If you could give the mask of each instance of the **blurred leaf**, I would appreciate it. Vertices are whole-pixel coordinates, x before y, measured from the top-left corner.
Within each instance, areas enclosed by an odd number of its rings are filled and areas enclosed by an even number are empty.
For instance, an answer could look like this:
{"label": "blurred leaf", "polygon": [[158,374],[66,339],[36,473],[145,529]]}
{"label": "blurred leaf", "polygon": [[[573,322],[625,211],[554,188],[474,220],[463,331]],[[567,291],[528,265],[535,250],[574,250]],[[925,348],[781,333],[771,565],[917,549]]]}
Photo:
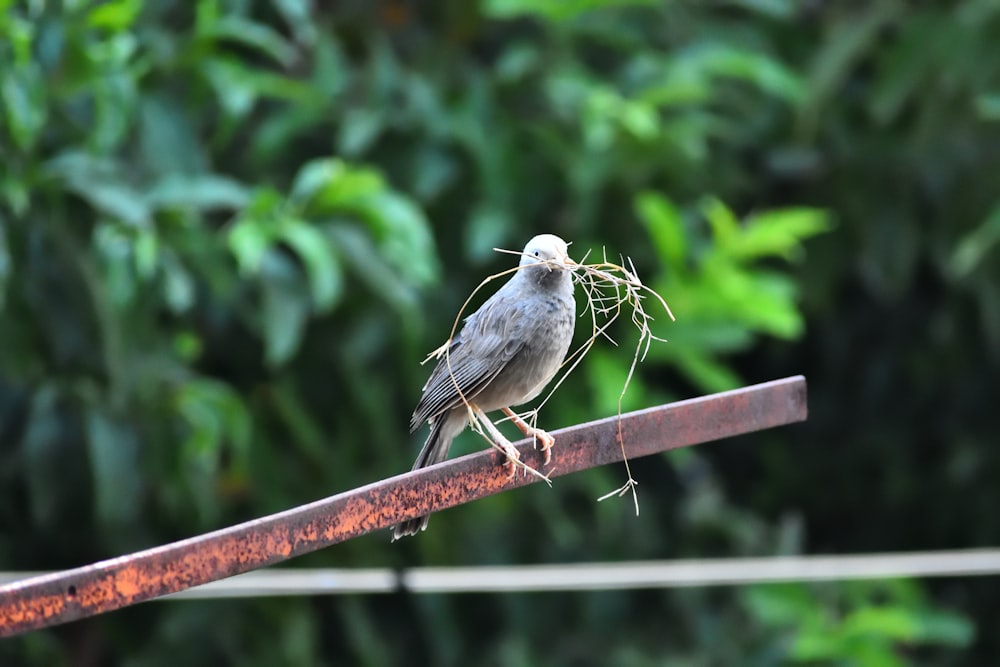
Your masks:
{"label": "blurred leaf", "polygon": [[742,597],[755,619],[763,623],[773,625],[784,625],[805,623],[808,617],[818,612],[813,597],[805,586],[798,584],[770,584],[751,586],[743,592]]}
{"label": "blurred leaf", "polygon": [[227,15],[198,26],[198,37],[215,41],[230,41],[253,49],[272,58],[283,66],[288,67],[294,63],[296,56],[295,47],[269,26],[234,15]]}
{"label": "blurred leaf", "polygon": [[329,226],[326,231],[330,235],[343,258],[343,262],[349,265],[355,276],[398,312],[403,322],[418,321],[420,316],[417,295],[414,285],[400,276],[386,261],[365,232],[353,225],[340,224]]}
{"label": "blurred leaf", "polygon": [[[634,376],[627,387],[628,366],[621,363],[621,356],[599,347],[594,347],[588,354],[588,361],[586,365],[587,381],[594,395],[594,409],[599,414],[617,414],[620,396],[622,403],[622,412],[633,410],[646,403],[645,389],[639,376]],[[569,381],[574,381],[571,376]]]}
{"label": "blurred leaf", "polygon": [[297,41],[307,44],[313,43],[316,38],[316,28],[311,15],[312,3],[308,0],[274,0],[273,4],[278,10],[284,19],[295,33]]}
{"label": "blurred leaf", "polygon": [[963,278],[973,271],[981,264],[982,260],[993,248],[1000,239],[1000,205],[997,205],[983,222],[973,231],[960,239],[950,258],[949,267],[953,276],[957,278]]}
{"label": "blurred leaf", "polygon": [[203,347],[201,339],[195,334],[189,331],[184,331],[177,334],[173,340],[173,346],[176,353],[179,357],[185,361],[193,361],[198,359],[202,353]]}
{"label": "blurred leaf", "polygon": [[204,144],[197,138],[189,115],[192,111],[180,105],[179,101],[164,94],[144,94],[141,99],[138,118],[139,126],[139,145],[143,167],[155,176],[175,173],[197,174],[209,171]]}
{"label": "blurred leaf", "polygon": [[297,350],[303,336],[310,312],[310,301],[304,294],[303,284],[294,265],[277,250],[272,249],[265,252],[261,266],[262,313],[262,329],[265,345],[265,361],[272,367],[280,366],[291,358]]}
{"label": "blurred leaf", "polygon": [[490,17],[500,19],[509,19],[525,15],[533,15],[552,21],[564,21],[574,19],[588,12],[609,8],[624,6],[633,6],[651,4],[653,0],[483,0],[482,7],[484,14]]}
{"label": "blurred leaf", "polygon": [[754,215],[746,220],[742,232],[728,250],[733,256],[742,259],[756,258],[770,256],[778,256],[788,259],[794,258],[793,251],[800,250],[801,241],[831,229],[826,212],[815,209],[799,208],[795,209],[778,209]]}
{"label": "blurred leaf", "polygon": [[142,9],[142,0],[108,0],[90,10],[87,21],[91,27],[116,31],[122,30],[132,26]]}
{"label": "blurred leaf", "polygon": [[234,453],[234,466],[244,467],[251,434],[251,416],[237,393],[225,383],[207,378],[196,378],[185,382],[176,390],[175,401],[178,412],[188,427],[188,434],[182,449],[186,461],[202,469],[214,472],[219,466],[221,451],[227,444]]}
{"label": "blurred leaf", "polygon": [[135,431],[122,421],[91,409],[87,415],[88,450],[96,499],[96,514],[101,524],[108,528],[131,521],[141,512],[140,500],[141,488],[140,445]]}
{"label": "blurred leaf", "polygon": [[343,290],[343,281],[339,257],[325,235],[315,227],[301,220],[285,219],[281,226],[281,238],[288,243],[304,263],[307,270],[314,305],[319,312],[325,312],[332,308],[340,297]]}
{"label": "blurred leaf", "polygon": [[263,221],[252,218],[242,218],[230,230],[227,237],[228,245],[230,250],[236,258],[241,274],[250,275],[257,273],[260,269],[265,255],[277,236],[277,225],[271,222]]}
{"label": "blurred leaf", "polygon": [[133,301],[138,288],[133,271],[134,264],[132,240],[126,229],[114,223],[104,223],[95,227],[93,235],[93,244],[103,272],[104,282],[111,302],[120,308]]}
{"label": "blurred leaf", "polygon": [[659,258],[674,271],[683,271],[688,252],[683,223],[680,213],[671,201],[661,195],[651,192],[643,192],[636,197],[635,202],[636,214],[645,225],[652,239]]}
{"label": "blurred leaf", "polygon": [[493,257],[493,248],[504,247],[507,236],[507,231],[510,227],[512,222],[504,210],[496,206],[484,204],[471,213],[465,239],[468,255],[477,262],[482,262]]}
{"label": "blurred leaf", "polygon": [[72,189],[96,209],[113,220],[124,222],[139,227],[145,227],[152,223],[151,212],[139,191],[123,183],[94,181],[86,184],[70,184]]}
{"label": "blurred leaf", "polygon": [[339,159],[318,159],[305,164],[297,174],[290,193],[289,202],[301,210],[305,207],[311,206],[310,210],[317,214],[344,211],[361,200],[382,191],[385,186],[381,177],[374,170],[352,167]]}
{"label": "blurred leaf", "polygon": [[385,122],[382,114],[370,109],[347,110],[342,118],[337,139],[337,145],[340,153],[346,156],[355,156],[360,155],[369,149],[383,131]]}
{"label": "blurred leaf", "polygon": [[378,241],[379,250],[394,267],[408,279],[419,285],[430,284],[436,280],[440,271],[433,239],[430,233],[430,226],[422,211],[409,199],[391,191],[384,191],[364,201],[361,206],[365,220],[371,227]]}
{"label": "blurred leaf", "polygon": [[310,91],[308,87],[296,80],[250,67],[235,58],[225,58],[219,57],[210,61],[203,66],[205,76],[213,86],[223,107],[232,118],[241,119],[253,108],[259,98],[268,98],[293,101],[304,103],[309,101]]}
{"label": "blurred leaf", "polygon": [[880,606],[869,606],[855,610],[844,621],[844,631],[849,635],[872,635],[894,640],[910,641],[916,638],[918,622],[911,611],[896,607]]}
{"label": "blurred leaf", "polygon": [[729,253],[740,233],[739,222],[731,210],[722,202],[714,198],[708,198],[701,203],[701,211],[710,224],[715,241],[722,253]]}
{"label": "blurred leaf", "polygon": [[26,484],[30,511],[33,525],[41,527],[52,527],[62,503],[63,485],[60,462],[64,460],[65,442],[62,437],[65,424],[57,409],[58,394],[52,385],[44,385],[32,397],[28,421],[21,445],[26,464]]}
{"label": "blurred leaf", "polygon": [[171,252],[161,254],[163,274],[163,296],[169,309],[176,314],[187,312],[195,303],[195,287],[193,278],[177,257]]}
{"label": "blurred leaf", "polygon": [[978,114],[983,121],[995,121],[1000,120],[1000,93],[984,93],[975,98],[975,107]]}
{"label": "blurred leaf", "polygon": [[923,609],[917,612],[917,621],[916,636],[920,641],[929,643],[966,648],[971,644],[976,637],[976,628],[972,621],[964,616],[954,612],[946,610]]}
{"label": "blurred leaf", "polygon": [[892,0],[867,4],[863,10],[845,14],[826,31],[824,42],[817,51],[806,78],[809,85],[806,102],[807,107],[806,116],[811,127],[815,125],[822,109],[841,86],[855,64],[875,40],[879,39],[881,32],[885,26],[905,10],[905,4]]}
{"label": "blurred leaf", "polygon": [[740,378],[732,371],[723,364],[713,360],[707,355],[695,349],[688,349],[675,356],[676,362],[680,371],[686,375],[693,383],[707,393],[726,391],[734,389],[741,385]]}
{"label": "blurred leaf", "polygon": [[90,146],[101,151],[110,151],[115,149],[125,140],[134,120],[133,111],[138,101],[138,92],[132,78],[121,73],[109,74],[94,84],[94,101],[96,108],[96,120],[90,136]]}
{"label": "blurred leaf", "polygon": [[164,177],[149,189],[146,195],[146,200],[151,207],[157,210],[173,208],[207,211],[222,209],[239,209],[248,204],[251,197],[249,189],[238,181],[225,176],[210,174],[203,174],[196,176],[188,176],[180,174],[171,174]]}
{"label": "blurred leaf", "polygon": [[46,121],[47,116],[46,97],[42,74],[39,67],[33,63],[26,63],[18,67],[8,68],[0,76],[0,93],[2,97],[4,113],[4,123],[16,145],[23,151],[28,151],[33,148]]}
{"label": "blurred leaf", "polygon": [[744,81],[764,92],[794,104],[801,102],[805,95],[805,88],[801,77],[777,60],[767,55],[751,51],[715,45],[711,45],[687,53],[675,63],[676,67],[703,70],[706,74],[731,78]]}

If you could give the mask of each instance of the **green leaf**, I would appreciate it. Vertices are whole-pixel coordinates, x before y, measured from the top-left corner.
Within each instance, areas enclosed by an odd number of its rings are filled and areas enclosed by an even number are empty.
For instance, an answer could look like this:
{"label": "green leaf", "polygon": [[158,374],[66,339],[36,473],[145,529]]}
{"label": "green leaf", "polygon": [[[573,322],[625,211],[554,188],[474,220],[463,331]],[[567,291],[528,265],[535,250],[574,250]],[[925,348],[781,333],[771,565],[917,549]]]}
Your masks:
{"label": "green leaf", "polygon": [[654,0],[484,0],[482,7],[484,14],[494,19],[510,19],[522,16],[533,16],[552,21],[569,21],[589,12],[618,7],[649,5],[654,4]]}
{"label": "green leaf", "polygon": [[175,353],[180,359],[187,363],[195,362],[202,354],[204,347],[202,339],[195,333],[191,331],[180,331],[172,338],[172,346]]}
{"label": "green leaf", "polygon": [[708,198],[700,203],[700,210],[710,224],[716,244],[722,253],[728,253],[734,242],[740,233],[739,221],[730,209],[722,202],[716,198]]}
{"label": "green leaf", "polygon": [[197,378],[181,384],[175,396],[177,412],[188,427],[188,436],[182,447],[185,459],[203,470],[214,471],[218,467],[222,450],[228,443],[234,455],[234,465],[244,467],[250,441],[252,420],[249,412],[240,397],[232,387],[220,381],[208,378]]}
{"label": "green leaf", "polygon": [[422,210],[410,199],[391,191],[385,191],[367,199],[361,209],[368,214],[363,216],[375,233],[379,248],[389,262],[408,279],[419,285],[429,284],[437,280],[440,270],[430,226]]}
{"label": "green leaf", "polygon": [[972,643],[976,636],[976,626],[967,618],[959,614],[945,610],[924,609],[917,612],[917,623],[916,635],[919,641],[962,648],[966,648]]}
{"label": "green leaf", "polygon": [[377,110],[366,108],[348,110],[342,117],[337,139],[337,145],[340,153],[346,156],[357,156],[368,150],[381,134],[385,125],[385,120],[382,113]]}
{"label": "green leaf", "polygon": [[14,143],[23,151],[28,151],[33,148],[45,124],[47,116],[46,90],[42,72],[37,64],[29,62],[17,67],[9,68],[0,76],[0,97],[3,103],[3,120]]}
{"label": "green leaf", "polygon": [[980,118],[985,121],[996,121],[1000,120],[1000,93],[985,93],[975,97],[975,109]]}
{"label": "green leaf", "polygon": [[702,59],[701,66],[712,75],[738,79],[753,85],[761,91],[792,103],[799,103],[805,98],[805,85],[800,76],[777,60],[767,55],[757,52],[727,47],[711,46],[701,52],[698,57]]}
{"label": "green leaf", "polygon": [[197,174],[209,171],[205,153],[206,145],[198,136],[192,124],[192,109],[181,104],[179,100],[157,93],[148,93],[142,96],[139,109],[139,144],[141,160],[144,168],[157,175],[176,173]]}
{"label": "green leaf", "polygon": [[247,205],[251,199],[250,190],[240,182],[228,177],[214,174],[204,174],[193,176],[178,174],[171,174],[160,180],[147,192],[146,199],[149,205],[156,210],[175,208],[203,211],[238,209]]}
{"label": "green leaf", "polygon": [[731,390],[740,386],[741,382],[740,378],[726,366],[700,351],[692,349],[674,357],[679,368],[693,383],[706,393],[711,393]]}
{"label": "green leaf", "polygon": [[97,410],[90,410],[87,415],[86,425],[88,450],[94,491],[96,496],[96,512],[98,521],[109,527],[134,520],[141,511],[142,474],[140,456],[140,444],[134,429],[121,420],[113,418]]}
{"label": "green leaf", "polygon": [[498,206],[484,203],[471,212],[465,236],[466,252],[469,257],[477,262],[482,262],[493,258],[493,249],[504,246],[514,222],[510,217],[508,211]]}
{"label": "green leaf", "polygon": [[801,623],[809,616],[815,616],[818,610],[814,598],[803,584],[774,584],[751,586],[743,592],[742,599],[756,620],[768,625],[776,626],[797,625]]}
{"label": "green leaf", "polygon": [[230,230],[227,237],[228,247],[236,259],[241,275],[255,275],[260,269],[265,255],[277,237],[277,226],[274,222],[264,221],[253,218],[240,219]]}
{"label": "green leaf", "polygon": [[141,0],[107,0],[91,10],[87,17],[87,23],[93,28],[119,31],[130,27],[134,24],[142,9],[143,4]]}
{"label": "green leaf", "polygon": [[234,15],[226,15],[205,25],[199,26],[198,37],[214,41],[231,41],[255,50],[272,58],[286,68],[294,64],[297,56],[295,47],[269,26]]}
{"label": "green leaf", "polygon": [[343,258],[357,278],[388,303],[395,308],[404,322],[417,321],[420,317],[417,294],[413,283],[403,278],[387,263],[385,258],[380,254],[367,233],[355,225],[339,224],[327,227],[327,233],[335,242]]}
{"label": "green leaf", "polygon": [[102,222],[94,228],[92,238],[93,247],[102,271],[105,289],[112,303],[121,308],[132,302],[137,292],[137,285],[133,271],[134,261],[132,254],[132,240],[127,229],[116,223]]}
{"label": "green leaf", "polygon": [[270,367],[277,367],[289,360],[297,351],[303,337],[310,312],[310,300],[304,296],[306,291],[294,264],[274,248],[265,253],[261,268],[262,312],[262,330],[265,346],[265,360]]}
{"label": "green leaf", "polygon": [[24,458],[26,474],[25,481],[32,524],[39,527],[51,527],[58,515],[64,486],[60,464],[65,458],[63,443],[64,417],[60,416],[58,408],[58,394],[53,386],[45,384],[32,397],[28,419],[22,442],[22,454]]}
{"label": "green leaf", "polygon": [[950,258],[949,267],[952,276],[956,278],[964,278],[977,268],[985,257],[1000,240],[1000,203],[993,209],[982,224],[973,231],[960,239]]}
{"label": "green leaf", "polygon": [[163,297],[167,305],[173,313],[179,314],[187,312],[194,304],[196,295],[194,279],[175,254],[171,251],[162,254],[163,283],[162,288]]}
{"label": "green leaf", "polygon": [[294,32],[298,42],[309,45],[313,44],[317,36],[317,28],[312,15],[312,3],[308,0],[274,0],[273,4],[280,13],[285,21]]}
{"label": "green leaf", "polygon": [[88,184],[69,184],[72,189],[95,209],[114,221],[118,221],[138,227],[146,227],[152,225],[152,213],[139,191],[122,182],[104,182],[94,181]]}
{"label": "green leaf", "polygon": [[596,346],[589,351],[585,369],[595,410],[601,414],[613,414],[617,413],[620,397],[623,411],[633,410],[643,405],[646,400],[646,391],[638,374],[628,380],[628,363],[622,363],[621,355]]}
{"label": "green leaf", "polygon": [[109,73],[92,84],[96,118],[89,137],[88,146],[99,152],[110,153],[120,146],[127,136],[135,119],[135,112],[138,102],[138,93],[134,78],[125,74]]}
{"label": "green leaf", "polygon": [[672,270],[684,270],[687,253],[687,244],[681,213],[669,199],[656,193],[647,191],[639,194],[633,202],[637,215],[648,231],[661,262]]}
{"label": "green leaf", "polygon": [[795,258],[794,251],[801,250],[801,241],[830,230],[831,226],[827,215],[823,210],[806,208],[789,208],[770,211],[752,216],[746,220],[741,234],[735,236],[727,251],[731,256],[741,259],[759,258],[773,255],[789,259]]}
{"label": "green leaf", "polygon": [[916,638],[918,623],[914,615],[910,610],[898,607],[886,606],[866,606],[852,612],[844,621],[844,631],[849,635],[872,635],[898,641],[910,641]]}
{"label": "green leaf", "polygon": [[344,212],[355,206],[361,201],[384,190],[385,184],[382,178],[373,170],[353,167],[338,159],[332,158],[324,158],[310,161],[301,168],[295,177],[289,198],[290,204],[301,211],[308,208],[313,214]]}
{"label": "green leaf", "polygon": [[280,235],[281,239],[288,243],[304,263],[307,271],[313,302],[317,311],[322,312],[330,310],[341,296],[343,289],[343,279],[339,258],[327,236],[315,227],[301,220],[288,219],[282,222]]}

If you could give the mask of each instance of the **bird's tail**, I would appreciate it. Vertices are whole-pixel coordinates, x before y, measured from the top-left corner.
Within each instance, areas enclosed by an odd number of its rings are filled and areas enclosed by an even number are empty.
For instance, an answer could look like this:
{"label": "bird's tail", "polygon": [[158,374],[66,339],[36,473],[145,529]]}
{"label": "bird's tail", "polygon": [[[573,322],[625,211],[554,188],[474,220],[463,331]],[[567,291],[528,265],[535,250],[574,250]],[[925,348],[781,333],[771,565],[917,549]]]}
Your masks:
{"label": "bird's tail", "polygon": [[[446,459],[455,434],[443,432],[449,415],[445,414],[438,417],[432,421],[429,435],[418,455],[411,470],[417,470],[441,462]],[[427,528],[429,520],[429,514],[396,525],[392,529],[392,542],[404,536],[413,535]]]}

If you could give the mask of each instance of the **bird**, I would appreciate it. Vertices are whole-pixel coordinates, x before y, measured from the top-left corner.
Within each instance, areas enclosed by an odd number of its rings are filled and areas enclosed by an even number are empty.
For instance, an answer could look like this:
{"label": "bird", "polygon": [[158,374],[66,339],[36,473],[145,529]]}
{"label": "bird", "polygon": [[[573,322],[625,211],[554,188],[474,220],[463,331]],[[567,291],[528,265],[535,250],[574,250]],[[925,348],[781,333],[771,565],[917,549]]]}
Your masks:
{"label": "bird", "polygon": [[[540,394],[558,371],[572,341],[576,317],[573,280],[574,262],[569,258],[567,242],[555,235],[541,234],[531,239],[525,247],[514,275],[477,310],[466,318],[461,329],[445,347],[427,381],[411,418],[410,433],[415,432],[425,422],[430,423],[430,432],[412,467],[416,470],[445,461],[454,438],[463,431],[470,419],[470,411],[485,417],[485,413],[502,410],[525,435],[539,442],[548,464],[555,438],[521,420],[510,408],[529,402]],[[392,541],[427,529],[429,514],[395,525],[392,529]],[[513,476],[517,451],[507,442],[505,448]]]}

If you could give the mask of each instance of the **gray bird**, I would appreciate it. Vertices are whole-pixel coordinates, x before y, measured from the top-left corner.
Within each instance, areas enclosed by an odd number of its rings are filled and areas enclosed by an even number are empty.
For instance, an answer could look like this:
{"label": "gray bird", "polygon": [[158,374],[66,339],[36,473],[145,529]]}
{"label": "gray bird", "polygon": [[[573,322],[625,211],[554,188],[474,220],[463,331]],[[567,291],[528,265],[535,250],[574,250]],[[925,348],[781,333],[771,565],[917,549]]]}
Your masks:
{"label": "gray bird", "polygon": [[[539,439],[548,461],[554,439],[543,431],[533,428],[515,415],[509,408],[528,402],[539,395],[557,372],[568,350],[573,336],[576,316],[572,277],[573,261],[568,257],[567,243],[556,235],[544,234],[535,237],[526,245],[518,268],[510,280],[469,317],[431,373],[411,419],[411,433],[425,421],[430,422],[430,433],[412,468],[416,470],[445,460],[453,440],[465,427],[469,419],[469,404],[485,413],[501,409],[526,436]],[[393,541],[427,528],[429,516],[424,516],[393,526]]]}

